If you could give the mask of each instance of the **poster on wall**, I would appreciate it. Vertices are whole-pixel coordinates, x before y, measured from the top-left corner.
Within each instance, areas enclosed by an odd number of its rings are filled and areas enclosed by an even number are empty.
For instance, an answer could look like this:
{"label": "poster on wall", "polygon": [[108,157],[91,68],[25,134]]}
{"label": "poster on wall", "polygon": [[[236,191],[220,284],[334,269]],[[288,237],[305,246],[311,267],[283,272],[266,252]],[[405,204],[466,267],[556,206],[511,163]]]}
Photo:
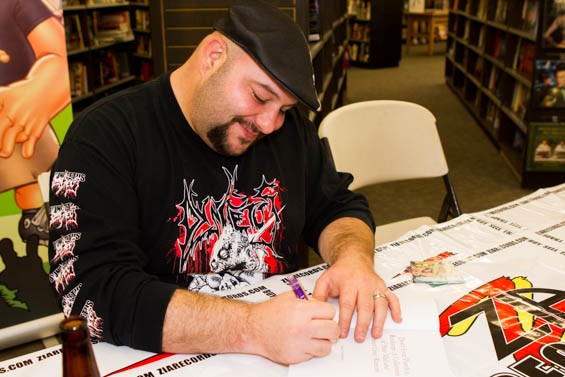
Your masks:
{"label": "poster on wall", "polygon": [[565,1],[561,0],[545,0],[545,11],[543,15],[542,47],[547,48],[552,48],[565,49]]}
{"label": "poster on wall", "polygon": [[533,87],[534,98],[532,105],[536,107],[547,108],[565,108],[565,60],[555,59],[537,59],[535,62],[535,71]]}
{"label": "poster on wall", "polygon": [[530,123],[530,135],[528,138],[529,142],[526,166],[526,170],[531,171],[563,171],[565,168],[565,123]]}
{"label": "poster on wall", "polygon": [[[54,333],[53,325],[45,323],[44,319],[60,319],[60,312],[49,280],[47,248],[48,236],[48,216],[38,180],[43,173],[48,173],[57,155],[60,143],[72,119],[65,38],[61,4],[59,0],[1,0],[0,5],[0,100],[0,349]],[[25,325],[34,324],[31,328]]]}

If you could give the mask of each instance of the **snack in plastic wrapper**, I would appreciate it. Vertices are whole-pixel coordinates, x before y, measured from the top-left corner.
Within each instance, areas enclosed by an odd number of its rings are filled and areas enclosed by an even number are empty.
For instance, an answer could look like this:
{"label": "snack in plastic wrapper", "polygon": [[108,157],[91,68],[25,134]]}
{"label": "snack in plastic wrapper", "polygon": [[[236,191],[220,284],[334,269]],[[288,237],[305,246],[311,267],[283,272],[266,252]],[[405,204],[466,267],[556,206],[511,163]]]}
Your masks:
{"label": "snack in plastic wrapper", "polygon": [[444,260],[433,260],[429,261],[410,261],[410,271],[413,276],[413,281],[416,283],[441,284],[446,284],[463,283],[464,279],[461,273],[455,268],[451,262]]}

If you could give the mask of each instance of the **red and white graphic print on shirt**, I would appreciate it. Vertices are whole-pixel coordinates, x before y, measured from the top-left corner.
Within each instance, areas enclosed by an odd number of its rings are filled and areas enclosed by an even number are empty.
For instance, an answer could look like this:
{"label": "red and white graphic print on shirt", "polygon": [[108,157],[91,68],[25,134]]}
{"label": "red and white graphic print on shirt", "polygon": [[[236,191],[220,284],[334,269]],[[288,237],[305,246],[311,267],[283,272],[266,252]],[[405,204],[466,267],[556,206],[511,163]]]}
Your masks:
{"label": "red and white graphic print on shirt", "polygon": [[281,197],[282,189],[277,179],[268,180],[263,176],[259,185],[250,193],[241,192],[234,187],[237,177],[237,165],[232,174],[227,169],[223,168],[228,180],[226,190],[219,199],[207,196],[198,202],[198,195],[194,190],[194,180],[188,185],[184,180],[184,199],[176,205],[177,214],[173,220],[179,228],[179,235],[171,251],[174,273],[184,274],[190,282],[189,289],[200,291],[214,291],[227,289],[261,279],[266,275],[283,272],[283,260],[277,252],[277,244],[281,241],[283,204]]}
{"label": "red and white graphic print on shirt", "polygon": [[[49,275],[49,279],[59,293],[63,292],[75,276],[74,267],[74,262],[78,259],[74,254],[74,250],[76,243],[81,237],[81,233],[73,232],[75,233],[62,234],[57,240],[53,241],[53,246],[55,254],[51,260],[52,263],[61,262]],[[71,200],[77,198],[79,187],[81,183],[86,181],[86,175],[83,173],[64,171],[62,172],[54,172],[50,187],[51,191],[56,197],[60,197]],[[78,228],[78,212],[79,208],[74,202],[65,202],[58,205],[52,205],[49,210],[50,224],[50,230],[61,230],[66,231]]]}
{"label": "red and white graphic print on shirt", "polygon": [[[67,288],[75,277],[74,263],[80,258],[74,254],[74,250],[81,237],[80,231],[61,235],[57,240],[53,241],[53,247],[55,254],[51,260],[52,263],[61,262],[49,275],[49,279],[59,294]],[[77,172],[62,171],[64,172],[54,172],[50,187],[53,194],[57,197],[73,200],[77,198],[80,184],[86,181],[86,174]],[[80,208],[72,201],[50,206],[50,230],[59,230],[68,231],[78,228],[78,212]],[[87,319],[91,337],[95,340],[102,338],[103,328],[103,320],[96,314],[93,301],[87,299],[79,314]],[[63,314],[69,316],[83,284],[78,284],[72,290],[62,297]]]}
{"label": "red and white graphic print on shirt", "polygon": [[55,172],[51,184],[51,189],[54,194],[58,197],[71,198],[76,198],[78,191],[80,183],[85,182],[86,175],[83,173],[65,171],[63,172]]}

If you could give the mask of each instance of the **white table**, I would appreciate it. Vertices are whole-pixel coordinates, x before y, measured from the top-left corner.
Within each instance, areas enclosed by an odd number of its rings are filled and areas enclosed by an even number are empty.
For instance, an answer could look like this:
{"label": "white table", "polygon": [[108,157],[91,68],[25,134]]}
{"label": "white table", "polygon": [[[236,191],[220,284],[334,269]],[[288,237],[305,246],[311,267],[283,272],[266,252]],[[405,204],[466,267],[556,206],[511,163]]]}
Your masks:
{"label": "white table", "polygon": [[[377,247],[375,251],[375,268],[391,289],[401,297],[415,289],[434,300],[439,314],[439,330],[444,350],[422,348],[421,352],[429,354],[432,360],[437,351],[445,352],[452,374],[456,376],[503,376],[507,377],[540,376],[542,372],[558,376],[565,376],[564,348],[565,302],[565,184],[551,188],[539,190],[523,198],[483,212],[464,215],[445,223],[417,229],[388,244]],[[157,355],[102,343],[94,346],[101,373],[106,374],[148,358],[154,362],[115,375],[119,376],[158,375],[164,372],[169,376],[201,375],[212,376],[288,376],[288,367],[275,364],[259,357],[244,355]],[[449,260],[465,275],[465,283],[433,287],[413,283],[410,274],[405,270],[411,260],[422,260],[439,257]],[[60,352],[58,346],[0,363],[0,373],[9,376],[60,376]],[[273,277],[260,284],[261,289],[242,289],[225,293],[252,301],[260,301],[275,293],[288,289],[281,277]],[[316,278],[325,270],[325,264],[298,272],[300,279],[307,290],[312,289]],[[408,376],[434,376],[434,366],[432,361],[427,367],[409,372]],[[394,375],[383,373],[370,374],[377,376]],[[410,306],[410,302],[403,302],[403,307]]]}

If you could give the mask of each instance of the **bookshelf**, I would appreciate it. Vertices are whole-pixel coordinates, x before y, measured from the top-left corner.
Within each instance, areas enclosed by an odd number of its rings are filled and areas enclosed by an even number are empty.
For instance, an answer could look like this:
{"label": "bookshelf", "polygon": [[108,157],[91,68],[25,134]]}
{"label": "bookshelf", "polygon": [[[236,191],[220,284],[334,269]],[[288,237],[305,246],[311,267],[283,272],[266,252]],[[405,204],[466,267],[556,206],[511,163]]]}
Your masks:
{"label": "bookshelf", "polygon": [[[536,151],[539,145],[548,140],[556,146],[565,136],[564,127],[559,126],[565,114],[565,104],[560,108],[540,105],[544,90],[548,88],[541,77],[544,72],[549,74],[555,86],[555,65],[561,55],[556,48],[547,48],[542,38],[545,22],[552,18],[550,11],[552,0],[452,0],[450,5],[445,73],[446,83],[459,98],[499,150],[501,155],[523,187],[535,188],[560,183],[565,180],[565,162],[553,157],[538,158]],[[546,70],[543,64],[551,66]]]}
{"label": "bookshelf", "polygon": [[348,34],[350,59],[352,64],[369,68],[393,67],[398,66],[401,56],[402,34],[402,24],[404,3],[400,1],[374,0],[348,0]]}
{"label": "bookshelf", "polygon": [[149,0],[138,0],[134,2],[130,2],[132,18],[132,25],[135,42],[135,51],[133,55],[134,75],[140,80],[144,82],[150,80],[153,76],[152,51],[151,17],[149,5]]}
{"label": "bookshelf", "polygon": [[71,98],[73,105],[73,111],[77,113],[95,101],[113,92],[136,83],[136,77],[132,69],[132,53],[135,41],[132,25],[130,6],[129,2],[118,0],[68,0],[63,3],[63,9],[71,90]]}
{"label": "bookshelf", "polygon": [[[347,0],[272,0],[272,2],[294,19],[309,40],[319,97],[322,104],[322,111],[318,113],[308,112],[309,118],[317,125],[327,113],[342,103],[343,93],[346,87],[347,11]],[[150,11],[152,16],[153,54],[154,72],[158,73],[175,68],[184,63],[205,35],[211,32],[213,23],[225,14],[232,1],[228,0],[210,0],[205,2],[200,0],[184,0],[180,2],[161,0],[150,1]],[[310,3],[319,11],[318,21],[311,23]]]}
{"label": "bookshelf", "polygon": [[406,43],[406,54],[408,54],[411,45],[428,45],[428,54],[432,56],[434,49],[434,45],[436,41],[445,41],[447,38],[447,27],[449,4],[449,0],[405,0],[404,8],[403,31],[403,39]]}

